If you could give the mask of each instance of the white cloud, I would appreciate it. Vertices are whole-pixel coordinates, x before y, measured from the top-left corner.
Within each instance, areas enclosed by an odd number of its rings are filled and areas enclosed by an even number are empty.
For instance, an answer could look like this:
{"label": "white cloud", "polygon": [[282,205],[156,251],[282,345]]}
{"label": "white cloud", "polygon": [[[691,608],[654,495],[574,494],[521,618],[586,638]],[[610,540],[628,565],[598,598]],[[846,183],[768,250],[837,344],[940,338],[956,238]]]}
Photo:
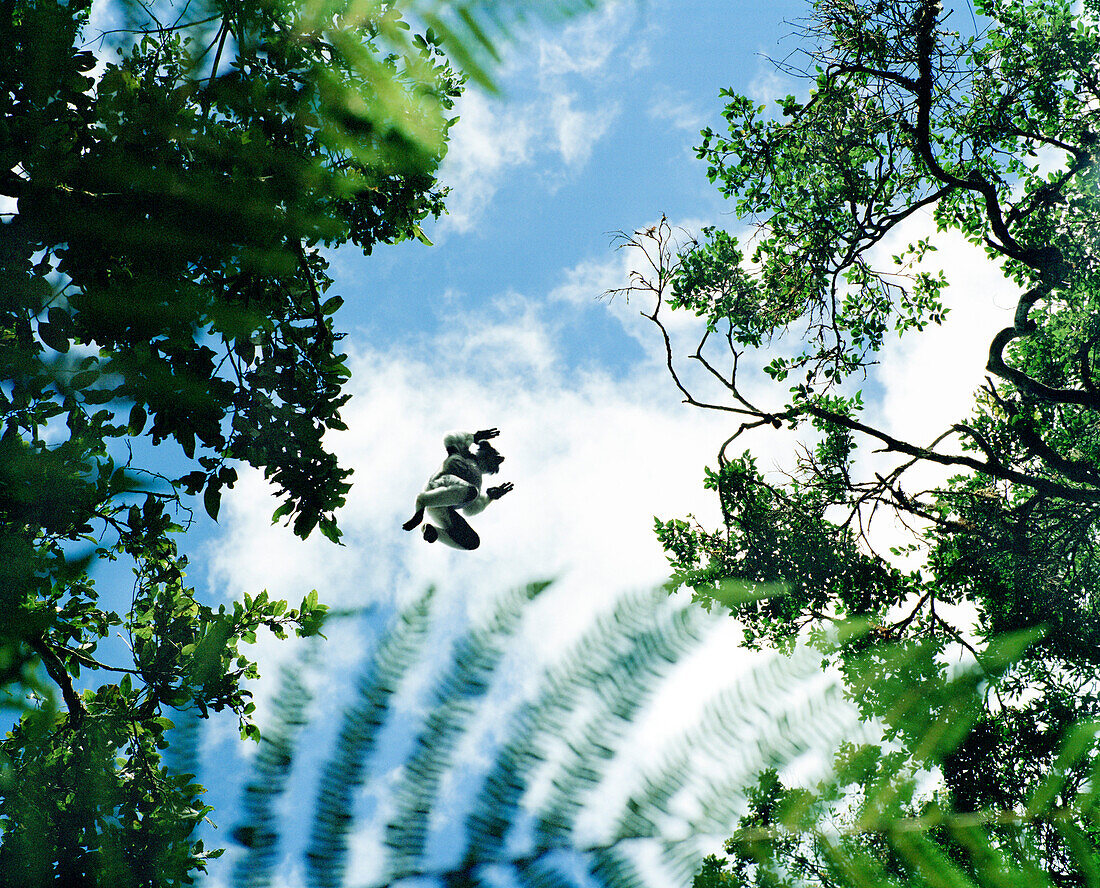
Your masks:
{"label": "white cloud", "polygon": [[540,179],[553,189],[562,179],[587,163],[596,144],[607,134],[618,113],[618,105],[607,89],[620,56],[627,50],[636,55],[637,41],[629,38],[638,21],[633,4],[615,0],[561,28],[548,29],[509,51],[501,70],[502,92],[520,97],[500,101],[472,89],[461,97],[455,110],[461,119],[451,131],[451,142],[440,178],[454,189],[448,200],[449,216],[441,223],[443,231],[468,232],[474,228],[511,171],[538,163]]}
{"label": "white cloud", "polygon": [[764,104],[773,112],[776,107],[774,103],[791,93],[805,102],[812,84],[812,79],[793,77],[779,70],[767,53],[761,51],[757,54],[761,56],[756,74],[745,89],[745,94],[755,102]]}
{"label": "white cloud", "polygon": [[712,110],[709,106],[704,110],[698,101],[678,92],[673,92],[666,87],[658,89],[651,101],[647,113],[652,119],[665,122],[676,128],[696,133],[703,128]]}
{"label": "white cloud", "polygon": [[615,105],[608,105],[589,111],[575,107],[576,96],[572,94],[562,94],[555,96],[548,110],[549,119],[556,136],[558,150],[564,163],[570,167],[582,165],[588,160],[595,144],[607,131],[617,112]]}
{"label": "white cloud", "polygon": [[[629,273],[635,265],[630,250],[622,249],[598,259],[584,260],[565,272],[563,282],[550,293],[548,298],[552,301],[560,301],[569,303],[574,306],[588,305],[608,291],[623,286],[628,280]],[[609,304],[614,311],[614,299]]]}
{"label": "white cloud", "polygon": [[[974,392],[984,383],[989,344],[999,330],[1011,324],[1019,289],[1002,275],[1000,264],[989,260],[983,248],[967,243],[960,234],[952,232],[935,234],[936,252],[929,254],[925,265],[929,270],[944,269],[950,285],[943,295],[950,311],[943,325],[926,327],[924,331],[891,340],[884,351],[880,376],[886,390],[881,409],[888,428],[894,435],[925,444],[951,424],[965,419],[972,413]],[[916,235],[911,229],[900,233],[895,243],[911,242]]]}
{"label": "white cloud", "polygon": [[503,379],[547,378],[554,372],[561,372],[560,359],[551,335],[555,330],[554,320],[545,316],[540,307],[513,290],[497,298],[477,316],[458,309],[441,324],[441,332],[430,341],[431,352],[440,357],[440,362],[453,370],[463,369],[476,378]]}
{"label": "white cloud", "polygon": [[[461,98],[457,107],[460,119],[453,129],[448,153],[440,173],[441,180],[453,189],[448,199],[448,214],[442,225],[464,233],[473,229],[510,173],[517,169],[538,163],[543,177],[555,182],[586,163],[598,141],[606,135],[617,113],[615,103],[599,102],[590,109],[580,107],[576,94],[542,94],[528,102],[516,104],[502,102],[472,90]],[[555,162],[559,162],[565,169],[554,171]]]}
{"label": "white cloud", "polygon": [[462,232],[470,230],[495,195],[509,169],[529,163],[532,155],[532,141],[535,131],[530,112],[524,109],[511,107],[471,89],[461,97],[455,109],[461,119],[452,129],[448,153],[440,173],[441,180],[453,189],[448,201],[447,224]]}
{"label": "white cloud", "polygon": [[633,4],[622,0],[611,0],[602,4],[598,11],[584,16],[562,29],[555,29],[538,40],[535,52],[538,64],[538,73],[541,78],[558,78],[573,74],[591,76],[607,68],[635,24],[637,14]]}
{"label": "white cloud", "polygon": [[[966,420],[972,412],[975,392],[983,383],[989,343],[997,331],[1010,323],[1018,290],[1000,274],[999,264],[989,261],[982,248],[969,244],[956,232],[937,232],[929,213],[917,215],[894,231],[872,254],[871,264],[884,269],[892,268],[891,256],[922,237],[930,237],[937,249],[927,255],[920,269],[934,273],[942,269],[950,283],[942,298],[949,311],[942,325],[929,325],[922,331],[910,331],[903,337],[889,335],[871,373],[871,382],[864,387],[866,405],[863,421],[895,437],[919,446],[928,446],[954,423]],[[926,527],[926,522],[906,516],[907,527],[890,509],[878,509],[868,536],[878,554],[887,555],[890,549],[916,542],[912,532]],[[874,473],[887,474],[909,458],[883,450],[868,437],[857,437],[856,476],[871,479]],[[902,477],[901,488],[911,494],[941,485],[959,470],[924,462],[910,467]],[[924,556],[919,552],[896,561],[901,566],[913,570],[921,566]],[[957,439],[948,438],[939,445],[941,452],[960,452]]]}
{"label": "white cloud", "polygon": [[[539,576],[583,577],[587,588],[641,587],[661,580],[667,568],[651,530],[652,516],[714,509],[700,490],[701,467],[713,458],[714,442],[720,440],[724,424],[680,405],[656,367],[621,383],[601,374],[564,374],[533,313],[515,322],[487,326],[479,333],[481,349],[453,347],[458,330],[438,341],[428,360],[363,349],[354,354],[353,400],[345,416],[351,430],[332,442],[346,463],[355,467],[356,486],[341,517],[348,545],[338,551],[323,542],[297,542],[286,529],[268,524],[274,503],[251,478],[230,502],[214,565],[221,586],[233,591],[269,586],[281,591],[324,580],[326,598],[339,606],[390,595],[398,582],[419,588],[433,581],[453,585],[467,580],[488,592]],[[474,521],[483,541],[482,549],[468,554],[426,544],[398,527],[411,511],[414,495],[442,458],[441,437],[446,429],[500,426],[500,445],[507,458],[500,478],[515,481],[517,490]]]}
{"label": "white cloud", "polygon": [[[576,93],[540,93],[532,100],[521,103],[507,103],[471,90],[460,99],[456,109],[461,119],[452,130],[451,142],[440,175],[442,181],[454,189],[448,199],[448,212],[444,225],[463,233],[473,229],[510,173],[519,168],[539,164],[542,177],[554,181],[587,163],[597,142],[606,135],[618,112],[615,103],[588,99],[596,103],[590,108],[582,107]],[[553,170],[558,162],[565,170]]]}

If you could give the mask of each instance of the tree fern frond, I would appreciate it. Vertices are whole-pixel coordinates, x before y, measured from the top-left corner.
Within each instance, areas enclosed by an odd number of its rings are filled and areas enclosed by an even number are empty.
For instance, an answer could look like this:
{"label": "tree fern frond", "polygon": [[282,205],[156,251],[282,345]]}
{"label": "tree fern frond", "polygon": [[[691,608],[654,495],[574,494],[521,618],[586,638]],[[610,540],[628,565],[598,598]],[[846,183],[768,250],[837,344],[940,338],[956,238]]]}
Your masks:
{"label": "tree fern frond", "polygon": [[616,886],[616,888],[647,888],[648,882],[640,873],[636,864],[625,854],[621,847],[599,848],[592,853],[593,861],[590,872],[597,880],[599,884]]}
{"label": "tree fern frond", "polygon": [[540,855],[535,858],[517,861],[514,872],[522,888],[583,888],[581,873],[572,871],[577,867],[562,866],[562,861],[553,859],[553,855]]}
{"label": "tree fern frond", "polygon": [[597,8],[600,0],[554,0],[535,3],[512,0],[466,0],[462,2],[434,0],[407,0],[409,13],[429,26],[441,39],[446,52],[475,83],[491,91],[497,88],[489,70],[501,60],[500,47],[512,39],[517,29],[533,20],[555,21]]}
{"label": "tree fern frond", "polygon": [[353,823],[351,815],[356,791],[362,786],[366,763],[375,746],[379,733],[389,714],[394,696],[410,669],[419,662],[423,646],[431,628],[431,604],[435,590],[430,589],[401,612],[393,628],[384,634],[370,666],[359,679],[357,698],[345,712],[334,752],[322,773],[310,841],[306,855],[311,883],[322,888],[333,888],[342,884],[347,852],[347,835]]}
{"label": "tree fern frond", "polygon": [[298,668],[284,667],[280,675],[279,691],[274,700],[273,725],[262,733],[259,748],[252,766],[252,776],[244,790],[244,824],[234,831],[234,839],[246,848],[245,854],[237,861],[234,873],[234,884],[247,888],[260,888],[269,884],[277,861],[280,837],[276,805],[286,789],[298,736],[307,722],[306,713],[311,701],[311,694],[300,678],[302,667],[309,664],[308,652]]}
{"label": "tree fern frond", "polygon": [[164,753],[164,765],[171,774],[181,777],[195,778],[201,771],[200,751],[201,729],[198,713],[194,710],[186,710],[175,714],[167,748]]}
{"label": "tree fern frond", "polygon": [[404,770],[402,779],[395,791],[396,813],[387,828],[386,843],[390,850],[390,878],[396,880],[415,873],[415,865],[422,855],[429,830],[430,810],[423,801],[436,798],[441,780],[450,766],[456,743],[463,733],[474,710],[474,701],[484,697],[509,640],[519,625],[524,605],[536,597],[548,584],[531,585],[501,597],[487,620],[470,630],[455,643],[449,667],[442,675],[435,689],[432,710],[416,740],[416,747]]}
{"label": "tree fern frond", "polygon": [[[570,754],[552,781],[552,789],[535,825],[536,843],[554,845],[571,833],[576,816],[594,789],[625,728],[653,697],[662,680],[676,663],[700,643],[709,617],[698,608],[655,611],[656,621],[651,630],[623,638],[629,642],[620,648],[599,673],[588,673],[584,679],[594,693],[597,704],[580,728],[566,735]],[[645,598],[638,598],[639,604],[645,607]]]}
{"label": "tree fern frond", "polygon": [[[626,822],[636,816],[635,811],[650,808],[662,810],[673,790],[682,785],[691,769],[691,759],[701,750],[736,750],[742,764],[733,779],[739,782],[769,764],[776,754],[791,760],[806,749],[795,744],[797,736],[819,738],[822,725],[834,722],[847,728],[851,720],[843,717],[838,688],[834,685],[823,690],[821,694],[804,700],[795,696],[820,669],[820,658],[812,653],[789,658],[775,657],[748,671],[734,684],[718,693],[704,708],[699,720],[684,735],[676,750],[657,766],[644,772],[641,782],[643,787],[616,834],[627,838],[638,835],[637,826]],[[792,707],[800,716],[799,732],[793,732],[788,725],[775,727],[781,705],[787,713]],[[754,757],[747,755],[745,750],[752,750]]]}
{"label": "tree fern frond", "polygon": [[547,761],[546,738],[558,738],[566,732],[569,715],[582,697],[604,682],[623,689],[621,674],[631,668],[622,661],[635,650],[653,647],[652,639],[664,633],[667,616],[657,593],[640,593],[621,597],[610,613],[598,616],[582,636],[547,674],[537,697],[521,706],[512,719],[512,729],[485,780],[467,822],[468,845],[465,855],[467,860],[493,859],[500,851],[534,770]]}
{"label": "tree fern frond", "polygon": [[[546,669],[527,700],[511,700],[498,711],[501,669],[518,650],[518,627],[541,584],[506,594],[473,626],[440,632],[442,616],[431,611],[427,595],[404,610],[382,635],[343,719],[335,750],[324,769],[307,854],[309,884],[326,888],[348,884],[373,888],[414,880],[455,888],[491,888],[510,883],[532,888],[644,888],[658,878],[687,883],[706,840],[715,843],[728,833],[745,797],[741,787],[758,767],[803,754],[822,731],[835,735],[838,698],[805,690],[820,672],[820,655],[779,659],[746,673],[735,687],[719,695],[669,742],[661,762],[635,776],[622,768],[627,739],[676,665],[701,644],[715,617],[669,600],[661,591],[622,596]],[[370,874],[350,872],[349,849],[363,791],[375,798],[373,819],[362,826],[376,855]],[[253,806],[258,828],[251,832],[253,872],[270,873],[276,838],[269,807]],[[414,677],[436,670],[417,707],[395,705]],[[289,746],[279,768],[252,781],[280,788],[294,751]],[[507,714],[488,731],[480,717],[487,712]],[[476,743],[480,761],[470,764],[459,754]],[[447,647],[426,642],[443,634],[455,640]],[[596,814],[607,827],[592,828]]]}
{"label": "tree fern frond", "polygon": [[[1097,725],[1083,725],[1067,739],[1054,771],[1038,785],[1026,810],[955,812],[916,791],[991,676],[1019,652],[1011,639],[980,664],[946,669],[918,645],[871,648],[864,662],[847,661],[847,687],[871,693],[891,720],[882,727],[900,740],[888,745],[851,743],[852,708],[841,701],[838,682],[820,674],[821,654],[811,651],[773,659],[712,699],[695,721],[668,744],[667,752],[628,787],[614,784],[627,728],[636,722],[663,676],[702,639],[708,617],[698,608],[683,615],[662,596],[629,595],[588,630],[542,678],[535,692],[479,751],[489,764],[462,772],[461,743],[482,737],[473,719],[482,712],[514,641],[533,587],[501,598],[486,618],[461,631],[445,657],[425,644],[439,623],[424,598],[400,614],[395,626],[385,632],[360,684],[360,696],[347,710],[336,753],[326,767],[311,849],[310,885],[388,886],[414,882],[454,888],[601,888],[645,888],[657,882],[686,885],[695,876],[703,850],[727,836],[739,812],[743,823],[727,844],[732,862],[709,858],[696,888],[742,885],[828,886],[832,888],[1038,888],[1061,883],[1046,872],[1035,836],[1056,829],[1077,857],[1074,884],[1100,888],[1096,846],[1100,765],[1089,779],[1067,786],[1062,778],[1095,749]],[[237,833],[250,848],[237,873],[238,884],[265,885],[274,868],[278,837],[272,806],[285,786],[308,694],[289,680],[248,790],[253,828]],[[398,778],[388,799],[379,791],[378,878],[345,877],[358,788],[387,784],[397,764]],[[816,787],[783,788],[779,772],[812,750],[824,751],[843,738],[833,772]],[[414,725],[393,705],[414,672],[427,665],[438,669],[423,716]],[[581,813],[597,812],[609,825],[597,838],[582,834]],[[455,776],[475,785],[451,798],[446,789]],[[466,836],[456,837],[438,824],[463,825]],[[745,788],[755,773],[768,766],[755,790]],[[880,681],[883,672],[903,680]]]}

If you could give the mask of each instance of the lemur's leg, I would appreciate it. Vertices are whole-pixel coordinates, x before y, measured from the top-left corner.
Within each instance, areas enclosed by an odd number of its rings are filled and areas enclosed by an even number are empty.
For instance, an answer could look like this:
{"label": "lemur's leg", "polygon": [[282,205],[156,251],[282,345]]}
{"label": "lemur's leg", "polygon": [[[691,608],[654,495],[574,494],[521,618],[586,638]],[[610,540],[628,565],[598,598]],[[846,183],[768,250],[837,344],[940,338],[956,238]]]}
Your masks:
{"label": "lemur's leg", "polygon": [[417,509],[426,508],[431,509],[462,506],[476,499],[478,495],[478,488],[467,482],[457,480],[453,483],[432,487],[417,496]]}
{"label": "lemur's leg", "polygon": [[402,525],[406,531],[410,531],[420,524],[424,517],[425,508],[431,509],[452,507],[465,505],[477,499],[479,490],[473,485],[452,476],[444,476],[455,479],[448,483],[436,483],[418,495],[416,501],[416,511],[412,517]]}
{"label": "lemur's leg", "polygon": [[[480,540],[478,535],[464,518],[453,508],[433,509],[428,510],[432,520],[431,528],[435,531],[435,538],[452,548],[470,551],[479,548]],[[431,534],[426,530],[424,539],[428,539]],[[433,543],[436,539],[429,539]]]}

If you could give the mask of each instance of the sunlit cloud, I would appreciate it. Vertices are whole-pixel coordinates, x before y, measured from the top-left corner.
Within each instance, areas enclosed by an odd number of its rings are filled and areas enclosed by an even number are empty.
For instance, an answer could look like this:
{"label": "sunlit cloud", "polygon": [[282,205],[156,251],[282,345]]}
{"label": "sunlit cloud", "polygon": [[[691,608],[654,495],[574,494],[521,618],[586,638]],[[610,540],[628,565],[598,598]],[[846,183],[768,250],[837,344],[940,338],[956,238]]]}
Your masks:
{"label": "sunlit cloud", "polygon": [[812,80],[806,79],[797,79],[778,70],[772,60],[766,57],[761,59],[757,73],[748,84],[744,94],[759,104],[765,104],[770,112],[776,112],[776,101],[790,94],[805,100],[808,95]]}
{"label": "sunlit cloud", "polygon": [[589,159],[596,142],[600,140],[608,130],[617,112],[615,105],[607,105],[591,110],[584,110],[576,106],[576,96],[571,94],[556,95],[548,110],[549,119],[556,136],[558,150],[564,163],[571,167],[583,164]]}
{"label": "sunlit cloud", "polygon": [[590,77],[607,69],[616,56],[624,50],[624,42],[637,22],[638,14],[635,4],[626,0],[611,0],[602,4],[596,12],[583,16],[563,29],[548,33],[538,40],[535,52],[538,76],[543,80],[577,74]]}
{"label": "sunlit cloud", "polygon": [[650,103],[647,113],[652,119],[666,123],[675,128],[697,133],[703,128],[715,109],[710,96],[706,105],[681,92],[674,92],[665,87],[657,90]]}
{"label": "sunlit cloud", "polygon": [[448,200],[448,216],[445,224],[461,232],[470,231],[492,200],[509,170],[530,163],[533,152],[532,144],[537,128],[528,110],[505,105],[482,93],[471,90],[462,96],[457,104],[456,111],[460,119],[452,129],[447,157],[441,170],[441,180],[453,190]]}
{"label": "sunlit cloud", "polygon": [[544,31],[521,51],[507,47],[501,78],[507,102],[471,89],[460,98],[455,109],[460,119],[452,130],[448,154],[441,171],[441,179],[454,190],[448,200],[449,215],[440,225],[440,231],[473,232],[503,184],[518,170],[536,167],[543,186],[554,189],[588,162],[596,145],[608,135],[618,116],[618,104],[609,86],[624,53],[637,54],[638,41],[628,39],[638,24],[638,13],[633,3],[612,2],[562,28]]}

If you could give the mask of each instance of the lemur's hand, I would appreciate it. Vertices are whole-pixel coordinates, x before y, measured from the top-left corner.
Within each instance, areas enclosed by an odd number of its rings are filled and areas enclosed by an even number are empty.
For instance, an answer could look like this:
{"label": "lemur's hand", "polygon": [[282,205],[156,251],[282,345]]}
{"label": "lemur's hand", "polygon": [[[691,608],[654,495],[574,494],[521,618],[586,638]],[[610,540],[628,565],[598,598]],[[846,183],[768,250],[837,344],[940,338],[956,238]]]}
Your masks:
{"label": "lemur's hand", "polygon": [[495,487],[489,488],[486,492],[491,500],[498,500],[513,489],[514,486],[510,481]]}
{"label": "lemur's hand", "polygon": [[499,429],[495,428],[490,428],[492,429],[480,430],[474,433],[474,442],[478,443],[486,441],[496,437],[500,434]]}

